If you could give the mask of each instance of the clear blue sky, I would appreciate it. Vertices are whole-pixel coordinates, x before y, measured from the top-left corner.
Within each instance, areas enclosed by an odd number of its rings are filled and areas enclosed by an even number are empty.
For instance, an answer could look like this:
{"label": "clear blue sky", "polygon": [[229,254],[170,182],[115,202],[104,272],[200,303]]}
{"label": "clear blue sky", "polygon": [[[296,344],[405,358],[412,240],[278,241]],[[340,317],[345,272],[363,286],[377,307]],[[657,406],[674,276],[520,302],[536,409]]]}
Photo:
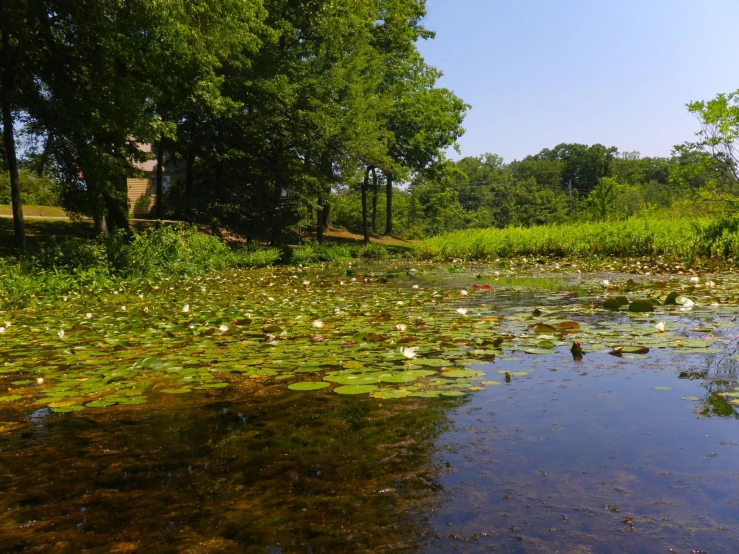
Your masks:
{"label": "clear blue sky", "polygon": [[699,126],[684,104],[739,89],[739,0],[427,0],[428,16],[424,24],[438,34],[433,41],[422,41],[419,46],[428,63],[445,72],[440,85],[451,89],[472,106],[465,121],[466,134],[459,140],[463,156],[493,152],[511,161],[563,142],[598,143],[618,147],[620,151],[640,151],[643,155],[668,156],[672,146],[690,139]]}

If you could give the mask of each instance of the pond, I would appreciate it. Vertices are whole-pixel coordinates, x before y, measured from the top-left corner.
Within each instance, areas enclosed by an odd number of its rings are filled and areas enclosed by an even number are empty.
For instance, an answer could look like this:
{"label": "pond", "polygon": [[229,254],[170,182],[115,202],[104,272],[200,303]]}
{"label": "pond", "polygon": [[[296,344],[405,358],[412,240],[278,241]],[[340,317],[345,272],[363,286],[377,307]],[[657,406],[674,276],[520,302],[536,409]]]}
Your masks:
{"label": "pond", "polygon": [[24,311],[0,312],[0,552],[502,552],[506,553],[739,552],[739,384],[736,380],[739,283],[735,275],[579,275],[547,264],[525,273],[485,266],[448,268],[407,261],[372,266],[271,269],[127,286],[103,293],[41,301]]}

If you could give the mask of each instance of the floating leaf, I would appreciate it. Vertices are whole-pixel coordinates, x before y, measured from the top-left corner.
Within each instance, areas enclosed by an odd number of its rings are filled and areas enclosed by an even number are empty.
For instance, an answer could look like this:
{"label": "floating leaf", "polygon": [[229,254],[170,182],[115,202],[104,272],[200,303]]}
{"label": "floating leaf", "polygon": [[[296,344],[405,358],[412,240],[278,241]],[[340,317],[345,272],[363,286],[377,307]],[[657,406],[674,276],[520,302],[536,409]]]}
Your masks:
{"label": "floating leaf", "polygon": [[22,396],[16,395],[7,395],[5,396],[0,396],[0,403],[5,402],[12,402],[18,400],[22,398]]}
{"label": "floating leaf", "polygon": [[344,395],[353,395],[366,394],[378,390],[378,387],[373,385],[347,385],[345,386],[340,386],[332,390],[336,393]]}
{"label": "floating leaf", "polygon": [[655,389],[653,390],[662,391],[668,391],[672,390],[672,387],[666,386],[658,386],[653,388]]}
{"label": "floating leaf", "polygon": [[636,300],[632,302],[629,306],[628,310],[631,312],[649,312],[654,311],[654,304],[649,300],[643,300],[639,299],[641,300]]}
{"label": "floating leaf", "polygon": [[310,382],[302,382],[294,383],[288,386],[288,389],[296,391],[310,391],[322,389],[330,386],[330,383],[323,381],[312,381]]}

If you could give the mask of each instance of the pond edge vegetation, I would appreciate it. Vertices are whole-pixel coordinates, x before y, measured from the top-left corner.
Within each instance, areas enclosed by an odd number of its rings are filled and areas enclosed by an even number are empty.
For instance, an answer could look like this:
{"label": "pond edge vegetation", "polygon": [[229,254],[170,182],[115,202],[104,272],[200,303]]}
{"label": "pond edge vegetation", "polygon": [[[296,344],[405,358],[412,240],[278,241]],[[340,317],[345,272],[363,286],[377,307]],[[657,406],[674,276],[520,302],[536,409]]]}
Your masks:
{"label": "pond edge vegetation", "polygon": [[275,265],[306,265],[328,262],[343,262],[354,259],[377,260],[393,257],[431,261],[468,261],[489,262],[524,256],[559,259],[665,258],[697,265],[727,265],[739,258],[739,216],[719,219],[632,219],[621,221],[542,226],[528,228],[482,229],[459,231],[413,243],[407,249],[377,244],[321,244],[311,240],[293,247],[271,247],[252,242],[230,244],[216,236],[200,232],[197,227],[180,224],[163,226],[141,232],[119,232],[89,240],[53,238],[13,257],[0,258],[0,307],[23,307],[36,297],[64,294],[71,291],[102,292],[122,282],[155,279],[165,276],[195,276],[232,269],[254,268]]}

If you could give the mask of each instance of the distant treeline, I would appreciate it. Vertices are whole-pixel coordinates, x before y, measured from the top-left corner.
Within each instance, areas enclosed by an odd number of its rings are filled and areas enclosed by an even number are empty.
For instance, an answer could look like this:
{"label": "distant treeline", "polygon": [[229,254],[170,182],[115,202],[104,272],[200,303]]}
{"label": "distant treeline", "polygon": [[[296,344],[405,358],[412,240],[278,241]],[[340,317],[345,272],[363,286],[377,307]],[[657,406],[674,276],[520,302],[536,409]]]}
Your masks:
{"label": "distant treeline", "polygon": [[[505,164],[501,157],[491,154],[441,163],[415,177],[407,188],[397,194],[393,208],[396,233],[409,238],[421,238],[463,229],[521,227],[581,221],[621,220],[634,216],[650,216],[656,213],[691,216],[723,215],[735,212],[737,205],[737,182],[729,167],[706,151],[677,147],[672,158],[643,157],[637,152],[619,152],[617,148],[600,145],[561,144],[518,161]],[[336,196],[333,223],[357,230],[361,228],[358,190],[346,186]],[[384,218],[385,207],[381,200],[373,221]]]}

